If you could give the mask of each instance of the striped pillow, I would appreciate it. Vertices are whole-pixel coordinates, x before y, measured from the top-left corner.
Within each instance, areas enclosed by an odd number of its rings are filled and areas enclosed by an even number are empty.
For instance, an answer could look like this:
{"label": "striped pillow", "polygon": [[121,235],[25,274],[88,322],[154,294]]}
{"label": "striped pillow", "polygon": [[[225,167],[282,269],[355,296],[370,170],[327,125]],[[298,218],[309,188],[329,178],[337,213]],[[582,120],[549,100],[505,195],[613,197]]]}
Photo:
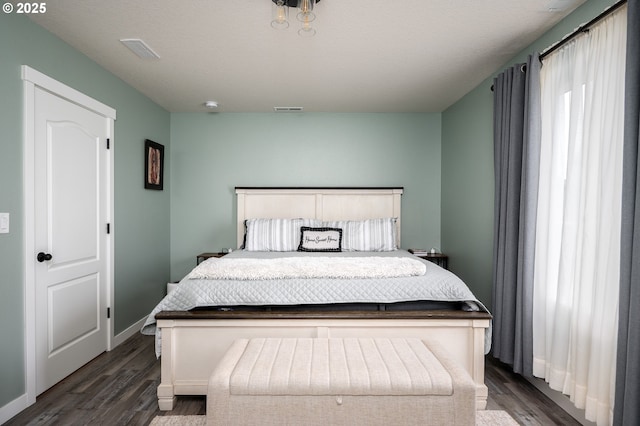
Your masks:
{"label": "striped pillow", "polygon": [[277,251],[284,252],[297,250],[300,240],[300,228],[303,226],[309,226],[314,227],[319,226],[320,221],[313,219],[273,219],[259,218],[245,220],[246,231],[244,249],[248,251]]}
{"label": "striped pillow", "polygon": [[397,249],[396,240],[396,226],[397,218],[381,218],[379,219],[371,219],[359,221],[335,221],[323,222],[321,226],[325,227],[342,228],[342,251],[393,251]]}

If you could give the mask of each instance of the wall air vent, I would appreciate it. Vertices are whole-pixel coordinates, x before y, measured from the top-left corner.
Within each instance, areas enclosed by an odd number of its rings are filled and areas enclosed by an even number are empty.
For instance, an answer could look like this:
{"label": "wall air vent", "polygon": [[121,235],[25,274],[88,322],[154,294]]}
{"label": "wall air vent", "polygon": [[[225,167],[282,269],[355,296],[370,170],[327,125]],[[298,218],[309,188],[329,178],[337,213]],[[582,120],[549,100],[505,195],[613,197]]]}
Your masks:
{"label": "wall air vent", "polygon": [[303,112],[303,107],[274,107],[274,111],[277,112],[283,113],[288,112]]}
{"label": "wall air vent", "polygon": [[142,40],[140,39],[121,39],[120,41],[127,47],[135,54],[139,57],[143,59],[158,59],[161,57]]}

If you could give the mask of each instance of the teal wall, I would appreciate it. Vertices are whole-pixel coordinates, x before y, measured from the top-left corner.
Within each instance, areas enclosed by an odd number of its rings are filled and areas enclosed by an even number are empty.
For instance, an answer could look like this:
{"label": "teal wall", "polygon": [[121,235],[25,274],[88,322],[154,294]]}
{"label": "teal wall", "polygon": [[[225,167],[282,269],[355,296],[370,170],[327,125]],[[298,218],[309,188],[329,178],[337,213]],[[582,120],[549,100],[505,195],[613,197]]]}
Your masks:
{"label": "teal wall", "polygon": [[441,114],[372,114],[292,113],[278,114],[210,113],[206,114],[171,114],[171,172],[172,176],[171,231],[172,279],[179,279],[195,265],[195,256],[201,252],[236,246],[235,186],[404,186],[403,204],[402,243],[404,247],[440,247],[440,164]]}
{"label": "teal wall", "polygon": [[24,348],[25,336],[23,282],[23,214],[22,151],[23,141],[22,122],[23,93],[21,75],[21,65],[28,65],[116,109],[114,152],[115,160],[115,218],[114,223],[115,253],[115,299],[112,305],[115,317],[115,333],[120,332],[145,316],[162,296],[169,273],[169,191],[144,191],[143,186],[143,153],[144,139],[149,138],[169,146],[170,114],[69,46],[23,16],[1,14],[0,21],[0,212],[9,212],[11,216],[10,234],[0,234],[0,324],[0,408],[25,393]]}
{"label": "teal wall", "polygon": [[[443,250],[450,255],[450,268],[465,280],[477,297],[490,307],[491,301],[493,251],[493,208],[494,186],[493,163],[493,95],[490,89],[494,77],[490,77],[442,114],[442,242]],[[524,62],[529,53],[542,51],[582,24],[592,19],[616,1],[589,0],[557,25],[499,69],[495,73],[518,62]]]}
{"label": "teal wall", "polygon": [[488,86],[482,85],[467,95],[443,114],[442,189],[442,250],[449,255],[449,268],[463,279],[479,300],[487,305],[491,304],[493,224],[493,129],[492,94]]}

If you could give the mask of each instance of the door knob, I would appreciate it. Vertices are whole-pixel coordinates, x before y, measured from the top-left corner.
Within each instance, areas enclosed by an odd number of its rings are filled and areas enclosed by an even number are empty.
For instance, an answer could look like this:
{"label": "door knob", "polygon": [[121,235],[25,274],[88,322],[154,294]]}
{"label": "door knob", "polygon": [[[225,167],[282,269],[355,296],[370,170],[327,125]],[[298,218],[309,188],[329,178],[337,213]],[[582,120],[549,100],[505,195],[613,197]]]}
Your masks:
{"label": "door knob", "polygon": [[40,262],[48,261],[52,259],[52,255],[48,253],[41,252],[37,254],[37,261]]}

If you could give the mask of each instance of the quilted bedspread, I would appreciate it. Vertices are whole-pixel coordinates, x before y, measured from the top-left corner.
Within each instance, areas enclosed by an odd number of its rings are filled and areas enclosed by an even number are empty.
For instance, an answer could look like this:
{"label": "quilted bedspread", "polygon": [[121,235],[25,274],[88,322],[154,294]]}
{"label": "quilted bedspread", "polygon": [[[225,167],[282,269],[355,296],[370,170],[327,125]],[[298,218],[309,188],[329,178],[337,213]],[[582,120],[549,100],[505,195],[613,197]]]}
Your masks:
{"label": "quilted bedspread", "polygon": [[237,251],[226,256],[233,258],[256,258],[263,259],[289,257],[367,257],[376,256],[410,258],[424,263],[425,271],[423,275],[388,278],[295,278],[260,280],[216,279],[190,279],[188,275],[153,309],[141,330],[143,334],[155,335],[160,340],[155,325],[155,315],[162,311],[186,311],[197,307],[218,306],[238,306],[324,304],[347,303],[390,303],[425,300],[459,302],[465,302],[465,310],[471,311],[486,310],[460,278],[452,273],[430,262],[417,258],[402,249],[391,252],[366,253],[362,252],[334,253],[268,252],[253,252]]}

